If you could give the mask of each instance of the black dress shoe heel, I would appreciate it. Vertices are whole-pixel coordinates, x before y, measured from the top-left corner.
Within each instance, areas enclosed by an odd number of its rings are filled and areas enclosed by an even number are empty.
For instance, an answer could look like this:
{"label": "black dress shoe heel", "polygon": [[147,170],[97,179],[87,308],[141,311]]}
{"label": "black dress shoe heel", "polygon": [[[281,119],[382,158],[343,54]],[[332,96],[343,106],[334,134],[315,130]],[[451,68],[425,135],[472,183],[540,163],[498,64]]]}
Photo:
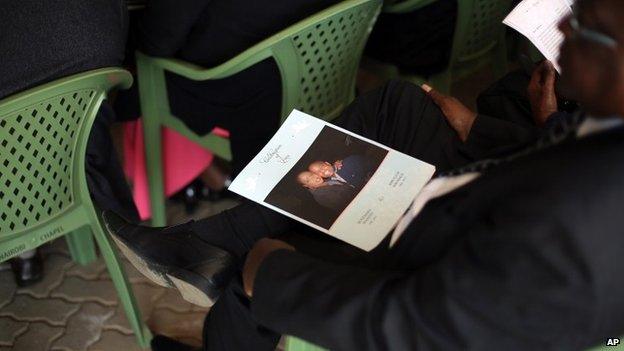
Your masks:
{"label": "black dress shoe heel", "polygon": [[198,238],[188,223],[172,227],[160,228],[143,227],[129,223],[122,218],[111,212],[103,212],[103,219],[106,227],[121,252],[140,273],[158,285],[171,288],[177,288],[186,301],[204,307],[211,307],[237,271],[236,258],[229,253]]}
{"label": "black dress shoe heel", "polygon": [[149,262],[127,246],[119,237],[113,235],[112,238],[122,253],[139,272],[153,282],[161,286],[169,288],[174,287],[167,278],[165,274],[167,268],[153,261]]}
{"label": "black dress shoe heel", "polygon": [[196,305],[204,307],[209,307],[214,304],[229,281],[234,274],[235,270],[235,264],[233,257],[229,256],[224,256],[203,262],[184,269],[173,269],[167,275],[168,280],[178,289],[185,300]]}

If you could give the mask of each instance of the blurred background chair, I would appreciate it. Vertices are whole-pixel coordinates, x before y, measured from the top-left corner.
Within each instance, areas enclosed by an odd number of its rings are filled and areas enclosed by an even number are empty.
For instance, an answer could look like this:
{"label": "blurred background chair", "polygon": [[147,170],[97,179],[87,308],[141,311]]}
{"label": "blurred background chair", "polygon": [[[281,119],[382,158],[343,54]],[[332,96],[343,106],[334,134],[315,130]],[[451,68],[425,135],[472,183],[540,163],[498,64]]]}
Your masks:
{"label": "blurred background chair", "polygon": [[[165,71],[169,71],[189,79],[197,81],[229,77],[267,58],[273,58],[277,64],[280,72],[282,85],[282,120],[295,108],[323,119],[330,120],[338,116],[355,95],[355,78],[364,45],[381,7],[381,0],[349,0],[333,6],[291,26],[246,50],[242,53],[222,64],[212,68],[205,68],[175,59],[154,58],[137,52],[137,63],[140,99],[144,122],[146,156],[153,226],[161,226],[166,224],[162,169],[161,127],[168,127],[208,149],[221,158],[231,160],[231,154],[228,140],[213,133],[203,136],[196,135],[180,120],[171,114],[165,82]],[[250,116],[249,127],[253,128],[253,116]]]}
{"label": "blurred background chair", "polygon": [[[445,70],[427,77],[415,75],[404,74],[395,66],[381,62],[367,62],[367,70],[387,79],[400,77],[418,84],[427,82],[441,92],[449,93],[453,83],[467,76],[488,65],[492,66],[496,79],[507,72],[507,54],[505,42],[506,27],[502,24],[502,20],[511,8],[511,0],[457,0],[457,18],[449,63]],[[400,0],[386,4],[383,9],[383,13],[400,14],[418,10],[433,3],[438,0]]]}
{"label": "blurred background chair", "polygon": [[114,87],[127,88],[132,85],[132,77],[128,72],[114,68],[104,68],[70,76],[12,96],[0,101],[0,235],[0,261],[4,261],[24,251],[33,249],[51,240],[64,235],[67,240],[70,252],[74,260],[84,265],[96,259],[96,253],[92,238],[95,237],[126,314],[139,343],[143,347],[149,346],[150,332],[143,324],[140,313],[120,262],[100,222],[88,191],[85,172],[85,154],[91,128],[99,108],[108,90]]}

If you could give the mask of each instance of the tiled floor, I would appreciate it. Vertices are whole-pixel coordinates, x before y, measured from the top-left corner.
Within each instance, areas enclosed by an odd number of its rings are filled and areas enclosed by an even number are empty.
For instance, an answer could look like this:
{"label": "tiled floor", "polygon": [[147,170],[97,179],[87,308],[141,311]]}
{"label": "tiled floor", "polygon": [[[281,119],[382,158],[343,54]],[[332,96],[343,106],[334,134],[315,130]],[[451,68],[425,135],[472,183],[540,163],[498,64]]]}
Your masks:
{"label": "tiled floor", "polygon": [[[17,289],[10,270],[0,271],[0,351],[10,350],[19,351],[45,351],[49,350],[68,351],[93,350],[104,351],[125,351],[140,350],[116,296],[115,290],[102,259],[83,267],[71,261],[64,239],[60,239],[42,247],[45,263],[45,279],[32,287]],[[126,271],[132,285],[144,319],[154,333],[164,334],[194,345],[200,345],[202,323],[207,309],[194,306],[184,301],[175,290],[163,288],[151,283],[126,262]],[[205,217],[237,204],[230,199],[216,204],[204,204],[194,215],[195,219]],[[175,223],[188,219],[181,206],[169,206],[170,222]]]}
{"label": "tiled floor", "polygon": [[[0,271],[0,351],[43,351],[47,350],[70,351],[92,350],[107,351],[126,351],[139,350],[124,313],[117,300],[114,288],[101,259],[85,268],[71,261],[64,240],[57,240],[42,249],[45,259],[45,280],[28,289],[16,289],[11,272],[7,270]],[[193,306],[182,300],[175,290],[167,289],[152,284],[127,263],[126,271],[132,284],[144,318],[153,332],[167,335],[194,345],[200,344],[202,322],[207,310]],[[484,71],[454,86],[454,95],[474,110],[476,94],[491,83],[491,73]],[[190,217],[185,214],[181,205],[168,206],[169,223],[180,223],[192,218],[203,218],[235,205],[235,201],[227,200],[214,204],[205,204]]]}

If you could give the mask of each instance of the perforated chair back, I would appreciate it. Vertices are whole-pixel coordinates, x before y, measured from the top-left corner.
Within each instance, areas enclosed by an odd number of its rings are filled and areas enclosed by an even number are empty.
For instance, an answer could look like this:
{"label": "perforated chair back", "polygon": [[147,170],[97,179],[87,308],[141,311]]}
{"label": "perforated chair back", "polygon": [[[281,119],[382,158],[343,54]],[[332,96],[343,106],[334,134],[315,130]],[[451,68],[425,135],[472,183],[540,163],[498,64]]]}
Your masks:
{"label": "perforated chair back", "polygon": [[[285,101],[281,115],[285,117],[295,108],[318,117],[330,119],[337,116],[354,97],[354,82],[363,48],[378,13],[380,5],[377,1],[348,1],[341,6],[343,10],[329,9],[326,14],[321,13],[294,27],[289,38],[280,46],[276,46],[275,56],[282,73],[282,85],[290,87],[285,92]],[[289,57],[293,55],[293,50],[296,57],[296,62],[290,62]]]}
{"label": "perforated chair back", "polygon": [[274,59],[279,69],[282,86],[282,101],[281,114],[282,120],[295,108],[327,120],[337,117],[350,101],[354,98],[356,73],[365,43],[381,8],[381,0],[347,0],[326,9],[279,32],[248,49],[226,62],[213,68],[206,68],[176,59],[156,58],[137,52],[138,79],[144,130],[152,217],[152,225],[165,225],[161,151],[161,126],[171,128],[189,139],[211,150],[214,154],[228,160],[232,159],[228,140],[212,134],[201,136],[197,135],[171,113],[165,83],[165,71],[169,71],[189,79],[199,81],[226,78],[242,71],[259,62],[269,58]]}
{"label": "perforated chair back", "polygon": [[5,241],[55,220],[61,215],[81,205],[90,204],[84,174],[85,153],[89,130],[107,90],[116,85],[129,86],[132,80],[126,72],[116,69],[103,69],[63,79],[0,101],[0,204],[0,242]]}
{"label": "perforated chair back", "polygon": [[15,95],[0,101],[0,262],[41,245],[60,236],[67,236],[71,255],[79,262],[85,264],[96,258],[92,237],[96,238],[110,274],[140,345],[146,347],[149,343],[150,333],[144,326],[122,269],[110,242],[103,231],[88,192],[85,171],[85,154],[91,128],[100,106],[108,90],[114,87],[127,88],[132,84],[132,77],[128,72],[115,68],[104,68],[67,77]]}
{"label": "perforated chair back", "polygon": [[463,75],[462,69],[466,70],[466,66],[476,61],[485,57],[501,46],[504,48],[505,28],[502,21],[511,8],[511,0],[463,0],[458,2],[458,16],[453,46],[451,61],[451,66],[455,69],[460,71],[456,74],[460,76]]}

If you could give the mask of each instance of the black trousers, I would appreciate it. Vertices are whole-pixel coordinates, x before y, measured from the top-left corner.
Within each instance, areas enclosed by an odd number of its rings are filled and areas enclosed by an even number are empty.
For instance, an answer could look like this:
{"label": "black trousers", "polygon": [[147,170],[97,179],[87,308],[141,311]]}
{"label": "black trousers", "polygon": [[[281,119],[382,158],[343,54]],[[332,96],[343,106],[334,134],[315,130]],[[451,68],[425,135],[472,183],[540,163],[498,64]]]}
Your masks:
{"label": "black trousers", "polygon": [[110,133],[110,125],[116,121],[115,113],[105,100],[99,110],[91,130],[87,146],[86,159],[86,172],[87,182],[91,197],[96,207],[100,210],[111,210],[134,222],[139,222],[138,213],[133,201],[131,193],[123,173],[122,168],[115,151]]}

